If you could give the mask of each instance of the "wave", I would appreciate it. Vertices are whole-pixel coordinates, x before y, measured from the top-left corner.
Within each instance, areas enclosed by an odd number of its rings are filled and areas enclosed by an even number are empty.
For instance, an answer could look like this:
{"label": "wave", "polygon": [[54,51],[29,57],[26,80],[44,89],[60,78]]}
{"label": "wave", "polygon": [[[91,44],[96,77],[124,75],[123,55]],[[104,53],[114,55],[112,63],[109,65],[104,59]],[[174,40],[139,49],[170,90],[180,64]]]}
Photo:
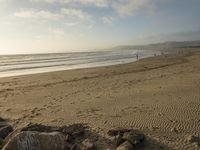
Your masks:
{"label": "wave", "polygon": [[123,50],[119,51],[114,51],[92,52],[73,53],[53,54],[45,54],[23,55],[16,55],[4,56],[0,56],[0,77],[19,75],[37,73],[54,71],[63,70],[74,69],[85,68],[101,66],[105,66],[118,64],[136,61],[137,60],[136,55],[139,55],[141,59],[142,58],[151,56],[156,53],[158,53],[158,51],[148,51],[126,50]]}

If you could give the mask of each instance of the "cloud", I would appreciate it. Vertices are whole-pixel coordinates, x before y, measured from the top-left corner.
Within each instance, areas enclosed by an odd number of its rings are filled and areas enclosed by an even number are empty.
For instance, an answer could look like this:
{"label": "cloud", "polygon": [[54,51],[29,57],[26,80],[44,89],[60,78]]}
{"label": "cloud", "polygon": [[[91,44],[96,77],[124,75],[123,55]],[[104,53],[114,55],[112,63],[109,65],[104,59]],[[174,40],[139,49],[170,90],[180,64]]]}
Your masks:
{"label": "cloud", "polygon": [[108,0],[67,0],[70,4],[70,2],[73,3],[71,2],[83,4],[86,5],[94,5],[98,7],[107,7],[108,5]]}
{"label": "cloud", "polygon": [[32,9],[28,9],[26,10],[20,10],[19,12],[15,12],[14,15],[16,17],[22,18],[37,19],[43,19],[52,20],[56,20],[63,17],[61,14],[53,13],[49,11],[40,10]]}
{"label": "cloud", "polygon": [[91,15],[87,14],[89,13],[83,12],[83,11],[79,9],[69,8],[62,8],[61,11],[62,14],[67,17],[72,18],[77,18],[81,20],[87,21],[91,19]]}
{"label": "cloud", "polygon": [[108,5],[108,1],[110,0],[31,0],[29,1],[35,2],[39,2],[52,3],[56,3],[71,4],[75,4],[90,5],[94,5],[100,7],[106,7]]}
{"label": "cloud", "polygon": [[30,1],[38,2],[42,2],[54,4],[52,3],[70,4],[79,4],[79,6],[85,6],[104,7],[109,8],[111,9],[121,17],[127,16],[131,16],[136,14],[139,12],[144,12],[148,14],[151,14],[155,11],[156,5],[157,2],[167,1],[165,0],[159,0],[161,1],[155,0],[32,0]]}
{"label": "cloud", "polygon": [[113,23],[114,19],[113,17],[109,16],[104,16],[102,19],[103,23],[106,24],[111,25]]}
{"label": "cloud", "polygon": [[90,25],[86,28],[89,30],[93,29],[94,26],[92,25]]}
{"label": "cloud", "polygon": [[118,2],[113,4],[113,8],[119,16],[130,16],[134,15],[139,12],[143,12],[152,13],[154,11],[155,7],[156,0],[126,0],[119,2],[118,0]]}
{"label": "cloud", "polygon": [[69,26],[75,26],[79,24],[79,22],[67,22],[65,23],[64,24],[64,25]]}
{"label": "cloud", "polygon": [[43,10],[39,10],[31,8],[29,9],[23,9],[19,11],[14,13],[14,16],[19,18],[26,19],[46,20],[53,21],[62,20],[62,21],[65,25],[70,26],[74,26],[82,22],[92,22],[92,16],[85,12],[80,9],[68,8],[61,8],[59,11],[55,12]]}

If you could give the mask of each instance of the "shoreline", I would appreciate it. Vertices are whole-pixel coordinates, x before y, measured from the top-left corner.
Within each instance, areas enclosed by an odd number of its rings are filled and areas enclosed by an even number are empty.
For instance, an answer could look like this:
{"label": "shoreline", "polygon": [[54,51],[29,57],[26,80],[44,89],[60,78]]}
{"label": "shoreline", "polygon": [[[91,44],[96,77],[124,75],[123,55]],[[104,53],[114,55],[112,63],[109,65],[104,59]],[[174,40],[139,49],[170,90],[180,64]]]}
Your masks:
{"label": "shoreline", "polygon": [[99,133],[103,135],[111,128],[119,127],[128,128],[132,128],[140,130],[153,139],[157,143],[173,148],[180,149],[195,146],[184,141],[185,136],[190,135],[200,135],[200,121],[197,119],[200,118],[199,108],[200,88],[200,51],[178,54],[171,54],[152,57],[142,59],[136,62],[124,64],[102,67],[61,71],[9,77],[0,78],[0,113],[1,117],[6,118],[16,129],[30,122],[42,123],[49,125],[61,125],[77,123],[86,123]]}
{"label": "shoreline", "polygon": [[[98,69],[119,66],[123,65],[127,65],[138,62],[138,61],[142,61],[146,59],[164,56],[173,55],[185,55],[189,53],[193,53],[197,51],[198,53],[198,50],[196,49],[190,49],[188,50],[184,48],[185,49],[180,49],[181,53],[179,54],[177,49],[169,50],[165,50],[164,49],[163,54],[151,56],[143,58],[141,58],[132,62],[128,62],[116,64],[107,65],[103,66],[98,66],[82,68],[69,69],[52,71],[43,72],[33,73],[22,74],[18,75],[7,76],[3,76],[1,77],[0,75],[0,79],[9,78],[21,77],[30,76],[46,74],[57,73],[69,71],[83,70],[94,69]],[[162,51],[158,50],[156,51],[160,51],[162,54]]]}
{"label": "shoreline", "polygon": [[[55,72],[60,71],[73,70],[86,69],[93,68],[106,67],[124,64],[131,63],[133,63],[142,59],[159,56],[161,55],[174,54],[179,53],[180,50],[182,53],[186,50],[184,49],[179,49],[179,51],[177,50],[142,50],[140,51],[136,50],[134,51],[133,49],[134,56],[127,59],[122,57],[121,59],[113,60],[105,60],[105,62],[101,62],[91,63],[90,62],[81,64],[82,63],[78,64],[78,63],[75,65],[69,66],[66,64],[68,66],[63,65],[57,67],[52,64],[48,66],[40,66],[36,67],[37,65],[37,63],[31,67],[32,66],[30,66],[26,68],[24,70],[22,65],[21,67],[23,68],[18,67],[14,68],[13,69],[11,64],[10,68],[11,66],[11,69],[5,70],[0,70],[0,78],[12,77],[26,75],[31,75],[45,73]],[[25,59],[24,62],[26,62],[25,65],[30,63],[28,63]],[[56,57],[54,58],[50,58],[53,59],[60,59]],[[137,53],[139,57],[139,58],[136,57]],[[146,51],[147,54],[146,55],[144,51]],[[34,61],[34,57],[32,58],[33,60],[31,61]],[[42,54],[45,55],[50,55],[48,54]],[[17,66],[20,65],[19,63]],[[96,53],[98,52],[93,52]],[[113,57],[115,56],[114,54]]]}

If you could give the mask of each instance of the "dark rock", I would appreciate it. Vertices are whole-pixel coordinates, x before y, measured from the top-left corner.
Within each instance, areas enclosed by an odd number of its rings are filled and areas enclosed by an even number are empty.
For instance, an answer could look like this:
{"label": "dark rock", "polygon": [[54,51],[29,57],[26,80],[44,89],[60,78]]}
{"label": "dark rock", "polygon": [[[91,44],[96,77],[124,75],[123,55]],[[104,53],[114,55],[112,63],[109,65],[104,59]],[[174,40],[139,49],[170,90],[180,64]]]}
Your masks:
{"label": "dark rock", "polygon": [[0,117],[0,122],[5,122],[6,120]]}
{"label": "dark rock", "polygon": [[13,130],[12,126],[8,125],[7,126],[1,127],[0,130],[0,138],[4,139],[5,138],[10,134]]}
{"label": "dark rock", "polygon": [[200,138],[196,136],[192,135],[190,135],[187,137],[187,141],[191,143],[195,143],[193,142],[200,144]]}
{"label": "dark rock", "polygon": [[4,127],[8,125],[6,122],[0,122],[0,128]]}
{"label": "dark rock", "polygon": [[2,145],[4,140],[1,138],[0,139],[0,147]]}
{"label": "dark rock", "polygon": [[110,136],[116,136],[120,134],[121,135],[122,135],[126,132],[130,132],[132,130],[128,129],[113,129],[109,130],[107,134]]}
{"label": "dark rock", "polygon": [[142,134],[136,133],[133,131],[129,132],[125,132],[123,136],[123,139],[129,141],[131,144],[136,145],[143,142],[145,138],[146,137]]}
{"label": "dark rock", "polygon": [[87,150],[95,150],[96,149],[94,145],[89,139],[85,139],[82,143],[84,148],[82,149]]}
{"label": "dark rock", "polygon": [[26,127],[22,128],[21,132],[22,131],[30,131],[45,132],[60,132],[61,130],[62,129],[58,127],[46,126],[41,124],[37,124],[29,123]]}
{"label": "dark rock", "polygon": [[118,147],[117,146],[116,150],[133,150],[134,148],[132,144],[129,142],[127,141],[123,143]]}
{"label": "dark rock", "polygon": [[82,124],[73,124],[75,125],[65,126],[62,128],[62,132],[65,134],[68,134],[74,137],[82,135],[84,135],[86,127]]}
{"label": "dark rock", "polygon": [[81,145],[75,144],[69,149],[72,150],[82,150],[80,146]]}
{"label": "dark rock", "polygon": [[58,132],[46,133],[33,132],[29,131],[24,131],[26,132],[22,132],[16,135],[8,141],[8,142],[3,148],[3,150],[68,150],[69,148],[66,142],[65,141],[65,136],[62,134]]}
{"label": "dark rock", "polygon": [[117,147],[125,141],[122,137],[121,135],[117,135],[114,139],[113,141],[115,149]]}
{"label": "dark rock", "polygon": [[68,142],[72,142],[74,140],[72,136],[68,134],[65,136],[66,141]]}

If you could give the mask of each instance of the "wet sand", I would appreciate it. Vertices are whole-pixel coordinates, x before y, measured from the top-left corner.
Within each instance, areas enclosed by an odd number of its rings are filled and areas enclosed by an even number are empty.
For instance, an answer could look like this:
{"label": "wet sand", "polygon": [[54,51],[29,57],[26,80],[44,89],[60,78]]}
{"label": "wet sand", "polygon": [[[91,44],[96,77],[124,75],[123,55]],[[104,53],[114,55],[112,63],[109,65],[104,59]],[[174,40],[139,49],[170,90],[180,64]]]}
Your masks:
{"label": "wet sand", "polygon": [[151,139],[151,143],[157,145],[161,148],[168,149],[198,149],[197,143],[188,142],[187,137],[190,135],[200,136],[200,52],[185,53],[169,55],[165,55],[143,59],[137,62],[133,63],[104,67],[56,72],[4,78],[0,78],[0,116],[7,119],[16,129],[30,122],[35,122],[50,125],[63,125],[77,123],[87,123],[93,130],[102,135],[106,136],[107,131],[112,128],[118,127],[138,129]]}

